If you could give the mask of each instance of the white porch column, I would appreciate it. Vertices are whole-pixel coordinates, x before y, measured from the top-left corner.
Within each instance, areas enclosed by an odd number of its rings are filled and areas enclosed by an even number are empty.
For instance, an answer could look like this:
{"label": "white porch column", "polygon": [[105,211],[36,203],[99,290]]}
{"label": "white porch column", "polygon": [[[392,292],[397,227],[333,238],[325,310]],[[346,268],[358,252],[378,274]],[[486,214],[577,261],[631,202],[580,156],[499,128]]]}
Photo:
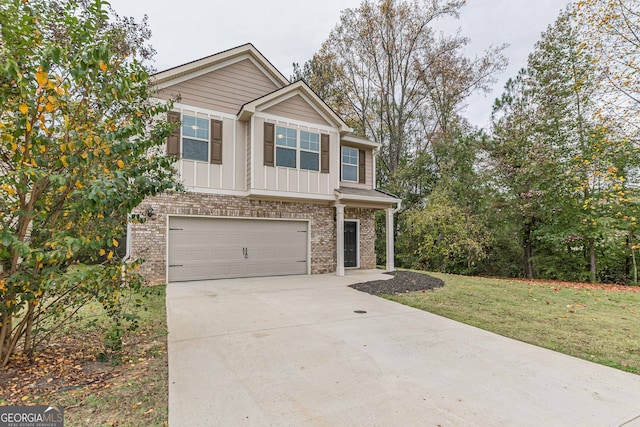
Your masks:
{"label": "white porch column", "polygon": [[390,272],[395,271],[394,262],[394,213],[395,209],[391,207],[386,209],[386,270]]}
{"label": "white porch column", "polygon": [[345,205],[341,204],[335,204],[336,212],[336,258],[337,262],[336,269],[336,276],[345,276],[344,263],[344,209]]}

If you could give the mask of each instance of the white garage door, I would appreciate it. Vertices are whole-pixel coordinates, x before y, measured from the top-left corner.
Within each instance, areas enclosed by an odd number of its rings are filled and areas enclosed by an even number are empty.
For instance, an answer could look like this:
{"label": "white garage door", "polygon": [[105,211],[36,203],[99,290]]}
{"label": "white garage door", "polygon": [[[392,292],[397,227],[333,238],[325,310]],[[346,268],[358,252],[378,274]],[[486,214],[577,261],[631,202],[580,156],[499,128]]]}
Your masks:
{"label": "white garage door", "polygon": [[168,254],[168,278],[169,282],[226,278],[303,274],[307,273],[308,222],[298,221],[185,217],[169,217]]}

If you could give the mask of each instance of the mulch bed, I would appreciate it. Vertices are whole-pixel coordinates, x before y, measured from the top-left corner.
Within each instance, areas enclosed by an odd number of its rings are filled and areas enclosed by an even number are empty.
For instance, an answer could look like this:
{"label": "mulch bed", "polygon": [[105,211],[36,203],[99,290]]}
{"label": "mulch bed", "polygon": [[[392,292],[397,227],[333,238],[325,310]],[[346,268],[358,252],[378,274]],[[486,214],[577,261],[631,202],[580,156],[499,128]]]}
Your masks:
{"label": "mulch bed", "polygon": [[374,295],[389,295],[410,292],[430,290],[444,286],[444,282],[441,279],[435,278],[426,274],[407,271],[397,271],[390,274],[394,277],[387,280],[381,280],[358,283],[350,285],[351,288]]}

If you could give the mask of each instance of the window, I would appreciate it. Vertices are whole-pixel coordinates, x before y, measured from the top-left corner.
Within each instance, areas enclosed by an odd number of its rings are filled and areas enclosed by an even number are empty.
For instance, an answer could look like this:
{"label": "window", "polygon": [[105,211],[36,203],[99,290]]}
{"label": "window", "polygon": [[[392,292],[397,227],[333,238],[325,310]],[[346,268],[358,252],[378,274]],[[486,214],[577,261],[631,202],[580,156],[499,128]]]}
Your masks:
{"label": "window", "polygon": [[183,159],[187,159],[208,162],[209,146],[209,120],[191,116],[183,115],[182,120],[182,139]]}
{"label": "window", "polygon": [[[316,171],[320,171],[320,134],[288,128],[280,126],[276,126],[275,138],[276,152],[276,158],[275,165],[285,167],[296,168],[298,164],[300,169]],[[300,143],[298,144],[298,135]]]}
{"label": "window", "polygon": [[359,181],[358,168],[358,150],[353,148],[347,147],[342,147],[342,180],[346,181],[357,182]]}
{"label": "window", "polygon": [[300,167],[301,169],[317,171],[319,170],[320,135],[318,134],[304,131],[300,131]]}
{"label": "window", "polygon": [[297,144],[297,130],[278,126],[276,128],[276,166],[281,166],[293,168],[296,168]]}

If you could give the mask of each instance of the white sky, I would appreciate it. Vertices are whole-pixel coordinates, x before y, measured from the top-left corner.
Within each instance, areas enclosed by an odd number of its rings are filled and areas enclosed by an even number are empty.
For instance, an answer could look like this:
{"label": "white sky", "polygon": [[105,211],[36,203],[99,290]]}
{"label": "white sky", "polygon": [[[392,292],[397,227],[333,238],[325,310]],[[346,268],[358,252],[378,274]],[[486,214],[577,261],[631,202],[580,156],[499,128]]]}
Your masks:
{"label": "white sky", "polygon": [[[122,16],[132,16],[140,21],[144,14],[148,15],[152,34],[151,43],[157,52],[154,65],[159,71],[250,42],[287,77],[291,75],[293,62],[303,63],[319,50],[321,44],[338,21],[342,9],[359,7],[360,0],[327,0],[317,1],[295,0],[179,0],[108,0],[115,11]],[[492,94],[475,96],[469,99],[466,115],[472,123],[481,126],[487,125],[494,99],[499,96],[507,79],[514,76],[526,63],[527,56],[531,52],[542,31],[553,21],[570,0],[467,0],[467,4],[462,10],[460,19],[446,21],[441,25],[445,32],[454,33],[460,27],[462,35],[471,38],[470,55],[479,54],[489,47],[507,43],[511,46],[504,52],[509,59],[509,67],[499,77]]]}

